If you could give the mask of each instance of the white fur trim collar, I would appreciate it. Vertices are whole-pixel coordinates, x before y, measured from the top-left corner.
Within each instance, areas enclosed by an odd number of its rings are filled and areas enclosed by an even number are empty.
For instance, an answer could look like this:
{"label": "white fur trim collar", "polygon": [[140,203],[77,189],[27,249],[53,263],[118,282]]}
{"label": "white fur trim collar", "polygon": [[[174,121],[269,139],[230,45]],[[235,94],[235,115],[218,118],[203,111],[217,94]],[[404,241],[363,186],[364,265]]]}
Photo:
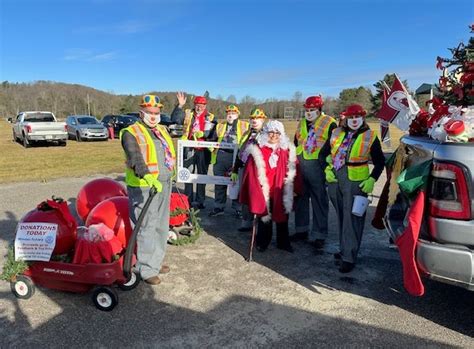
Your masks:
{"label": "white fur trim collar", "polygon": [[[268,214],[262,217],[262,222],[269,222],[271,219],[270,202],[269,191],[270,193],[270,188],[266,174],[266,165],[260,148],[256,145],[253,144],[248,147],[248,152],[254,159],[257,169],[257,174],[259,183],[262,189],[262,191],[266,204]],[[283,197],[283,204],[285,208],[285,212],[288,214],[292,211],[293,207],[294,180],[296,176],[296,161],[297,159],[295,147],[292,143],[289,143],[289,155],[286,175],[284,180]]]}

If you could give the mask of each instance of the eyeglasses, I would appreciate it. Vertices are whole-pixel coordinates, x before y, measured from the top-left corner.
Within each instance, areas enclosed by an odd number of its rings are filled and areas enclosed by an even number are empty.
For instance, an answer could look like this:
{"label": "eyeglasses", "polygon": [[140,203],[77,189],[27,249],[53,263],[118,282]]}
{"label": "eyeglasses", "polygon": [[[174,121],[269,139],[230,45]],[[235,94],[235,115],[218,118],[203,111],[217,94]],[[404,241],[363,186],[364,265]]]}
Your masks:
{"label": "eyeglasses", "polygon": [[281,133],[278,131],[268,131],[267,133],[269,134],[267,135],[276,136],[274,135],[281,136]]}
{"label": "eyeglasses", "polygon": [[144,96],[144,102],[146,103],[150,103],[154,98],[154,102],[158,104],[160,103],[160,100],[158,96],[151,95],[148,95]]}

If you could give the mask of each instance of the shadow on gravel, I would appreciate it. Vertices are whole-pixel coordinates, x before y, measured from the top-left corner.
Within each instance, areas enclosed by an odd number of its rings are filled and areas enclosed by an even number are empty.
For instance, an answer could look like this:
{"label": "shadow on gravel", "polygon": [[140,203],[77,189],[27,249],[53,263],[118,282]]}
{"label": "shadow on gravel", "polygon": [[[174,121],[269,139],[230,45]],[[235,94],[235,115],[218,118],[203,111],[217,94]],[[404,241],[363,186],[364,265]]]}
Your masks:
{"label": "shadow on gravel", "polygon": [[[356,268],[349,274],[339,274],[333,258],[333,253],[338,251],[338,238],[336,230],[335,213],[331,206],[330,210],[329,235],[324,250],[318,251],[307,242],[292,242],[295,252],[291,253],[276,249],[275,234],[272,243],[265,252],[261,253],[254,249],[253,257],[254,261],[317,293],[319,289],[338,290],[359,295],[386,304],[396,306],[465,335],[474,336],[474,326],[472,326],[472,315],[474,311],[474,301],[473,292],[460,288],[424,279],[426,294],[422,297],[412,297],[403,288],[402,269],[397,250],[389,250],[387,246],[388,237],[385,233],[371,228],[370,222],[376,207],[370,206],[368,213],[360,256]],[[230,215],[231,210],[227,208],[227,215],[211,218],[204,216],[202,222],[206,232],[246,258],[248,255],[251,232],[237,232],[241,222]],[[292,220],[290,216],[290,235],[292,231]]]}
{"label": "shadow on gravel", "polygon": [[49,298],[47,302],[54,305],[53,312],[59,307],[59,313],[45,323],[37,324],[28,309],[28,302],[34,302],[34,298],[24,301],[17,300],[10,294],[0,294],[0,296],[9,299],[15,308],[13,315],[7,315],[4,310],[0,310],[0,331],[3,347],[46,347],[50,348],[109,347],[238,347],[311,347],[315,345],[326,347],[330,346],[345,347],[363,344],[372,347],[394,347],[442,346],[442,343],[316,313],[312,313],[289,307],[245,297],[230,297],[206,312],[198,312],[184,307],[157,301],[155,292],[159,292],[159,287],[155,289],[142,284],[133,291],[120,293],[121,303],[111,312],[107,313],[96,310],[90,303],[90,299],[86,295],[66,294],[50,290],[46,293]]}

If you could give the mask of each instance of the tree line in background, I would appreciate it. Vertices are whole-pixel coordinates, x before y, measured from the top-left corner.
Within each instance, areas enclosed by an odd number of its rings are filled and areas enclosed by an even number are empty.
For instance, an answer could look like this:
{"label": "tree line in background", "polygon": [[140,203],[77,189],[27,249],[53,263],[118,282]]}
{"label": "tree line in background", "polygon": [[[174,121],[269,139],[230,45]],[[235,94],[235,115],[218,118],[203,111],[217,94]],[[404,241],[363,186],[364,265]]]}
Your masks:
{"label": "tree line in background", "polygon": [[[93,115],[100,119],[104,116],[110,114],[124,114],[130,112],[137,112],[141,95],[119,95],[76,84],[70,84],[47,81],[38,81],[31,83],[13,83],[5,81],[0,84],[0,118],[15,117],[19,111],[35,110],[52,111],[58,118],[63,119],[69,115],[86,114]],[[212,96],[207,90],[204,94],[208,99],[208,109],[221,119],[225,115],[225,107],[230,103],[238,104],[242,117],[247,117],[253,107],[262,107],[271,118],[281,118],[292,113],[294,118],[303,117],[303,104],[306,97],[301,92],[296,91],[291,99],[283,100],[272,98],[264,100],[259,100],[250,96],[245,96],[239,100],[233,95],[226,97],[220,95]],[[323,109],[326,114],[336,116],[349,105],[355,103],[361,104],[372,116],[380,107],[383,83],[379,81],[374,84],[375,94],[370,88],[361,86],[342,90],[337,98],[323,95],[325,102]],[[148,91],[159,95],[164,105],[163,113],[170,114],[176,103],[176,92],[168,92]],[[395,76],[394,74],[388,74],[382,79],[388,86],[392,86]],[[185,108],[191,108],[193,95],[189,93]],[[409,85],[404,81],[407,90]]]}

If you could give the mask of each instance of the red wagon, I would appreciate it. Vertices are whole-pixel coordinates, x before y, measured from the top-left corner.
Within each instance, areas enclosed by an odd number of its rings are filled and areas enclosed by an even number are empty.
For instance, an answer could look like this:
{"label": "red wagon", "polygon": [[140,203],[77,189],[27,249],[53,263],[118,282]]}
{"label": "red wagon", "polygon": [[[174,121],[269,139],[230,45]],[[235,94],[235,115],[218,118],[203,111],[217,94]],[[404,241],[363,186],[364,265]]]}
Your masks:
{"label": "red wagon", "polygon": [[11,289],[15,296],[22,299],[27,299],[34,295],[35,284],[47,288],[78,293],[85,293],[92,290],[92,299],[95,306],[99,309],[105,311],[111,311],[118,303],[118,296],[114,286],[118,286],[121,290],[130,290],[136,287],[140,281],[140,276],[131,271],[136,259],[134,254],[136,242],[136,237],[149,206],[157,190],[152,189],[128,241],[125,252],[119,259],[110,263],[102,263],[76,264],[52,261],[41,261],[29,263],[29,267],[22,275],[18,275],[15,281],[11,281]]}

